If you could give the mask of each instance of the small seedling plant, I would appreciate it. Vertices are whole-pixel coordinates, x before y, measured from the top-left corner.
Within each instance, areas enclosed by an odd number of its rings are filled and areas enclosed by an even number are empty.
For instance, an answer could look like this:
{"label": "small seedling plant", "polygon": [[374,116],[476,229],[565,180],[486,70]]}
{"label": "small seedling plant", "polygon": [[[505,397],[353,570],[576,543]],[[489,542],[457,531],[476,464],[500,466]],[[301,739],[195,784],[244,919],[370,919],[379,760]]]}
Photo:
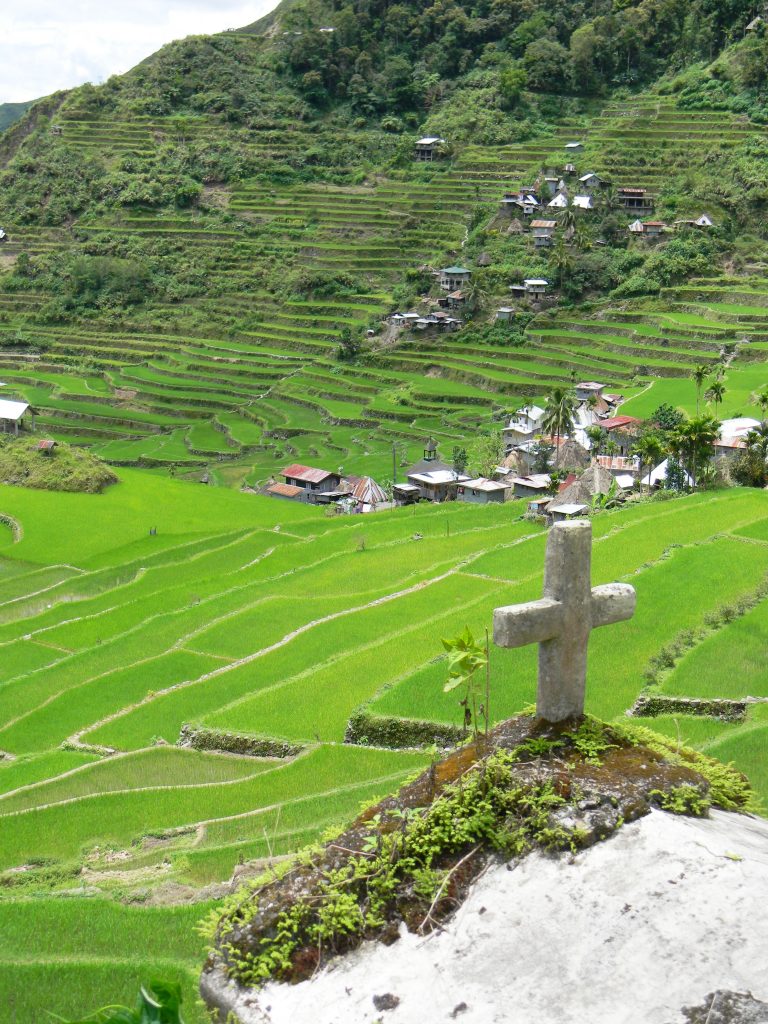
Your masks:
{"label": "small seedling plant", "polygon": [[487,630],[484,644],[478,643],[467,625],[462,633],[452,639],[442,639],[442,643],[448,655],[448,679],[444,686],[444,692],[450,692],[463,686],[464,697],[458,702],[464,711],[464,729],[471,727],[476,742],[480,736],[480,718],[483,718],[485,735],[487,736],[489,721],[489,692],[490,676],[489,644]]}

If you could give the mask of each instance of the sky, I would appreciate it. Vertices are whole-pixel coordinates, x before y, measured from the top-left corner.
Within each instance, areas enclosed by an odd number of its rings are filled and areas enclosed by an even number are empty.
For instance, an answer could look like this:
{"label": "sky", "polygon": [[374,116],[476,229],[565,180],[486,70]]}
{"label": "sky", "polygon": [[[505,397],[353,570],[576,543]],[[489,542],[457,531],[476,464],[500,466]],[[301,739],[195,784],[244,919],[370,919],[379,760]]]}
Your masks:
{"label": "sky", "polygon": [[278,5],[275,0],[137,0],[0,0],[0,38],[3,42],[3,60],[0,64],[0,103],[36,99],[59,89],[72,87],[89,81],[97,85],[112,75],[125,72],[165,43],[192,34],[211,33],[252,23]]}

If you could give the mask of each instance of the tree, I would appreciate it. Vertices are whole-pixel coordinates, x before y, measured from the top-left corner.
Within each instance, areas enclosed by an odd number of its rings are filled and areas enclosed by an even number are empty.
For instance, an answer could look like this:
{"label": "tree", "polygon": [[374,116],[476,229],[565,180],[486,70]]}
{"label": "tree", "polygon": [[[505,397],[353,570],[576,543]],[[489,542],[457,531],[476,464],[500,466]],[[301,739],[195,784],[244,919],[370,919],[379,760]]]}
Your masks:
{"label": "tree", "polygon": [[550,477],[550,481],[547,489],[549,494],[553,496],[557,495],[560,487],[567,477],[567,473],[563,470],[552,470]]}
{"label": "tree", "polygon": [[338,360],[345,361],[353,360],[362,350],[362,343],[359,334],[354,333],[349,327],[344,327],[340,333],[339,338],[339,346],[337,352]]}
{"label": "tree", "polygon": [[523,58],[523,64],[527,74],[528,84],[531,89],[549,92],[560,92],[567,91],[571,77],[571,58],[569,52],[560,44],[546,37],[537,39],[527,46]]}
{"label": "tree", "polygon": [[576,399],[573,389],[565,387],[556,387],[550,392],[545,409],[545,414],[542,421],[542,430],[556,437],[558,450],[561,436],[570,434],[574,428],[574,418],[576,406]]}
{"label": "tree", "polygon": [[648,466],[648,477],[647,484],[650,490],[651,482],[651,471],[662,460],[664,453],[664,447],[660,438],[651,432],[640,437],[633,447],[633,452],[638,458],[640,465],[640,475],[642,483],[643,467]]}
{"label": "tree", "polygon": [[[759,392],[756,399],[757,403],[761,410],[763,421],[768,417],[768,386]],[[17,267],[18,265],[18,259],[17,261]]]}
{"label": "tree", "polygon": [[500,431],[489,431],[478,435],[470,444],[467,453],[466,464],[469,468],[469,472],[475,476],[491,478],[504,456],[504,443]]}
{"label": "tree", "polygon": [[699,416],[699,407],[701,391],[708,374],[708,367],[705,365],[699,365],[691,372],[691,377],[695,384],[696,388],[696,415]]}
{"label": "tree", "polygon": [[661,430],[666,431],[675,430],[685,419],[684,414],[667,403],[662,403],[652,414],[650,418],[650,422],[657,425]]}
{"label": "tree", "polygon": [[454,446],[452,453],[452,461],[454,472],[459,475],[463,474],[466,468],[468,458],[466,448],[459,446]]}
{"label": "tree", "polygon": [[593,452],[597,455],[601,454],[605,438],[605,433],[598,425],[594,424],[586,428],[585,433],[591,444]]}
{"label": "tree", "polygon": [[559,288],[563,286],[573,268],[573,258],[561,237],[555,247],[551,252],[549,259],[549,265]]}
{"label": "tree", "polygon": [[468,312],[474,312],[485,304],[487,300],[487,294],[483,284],[476,274],[474,274],[464,289],[466,297],[466,308]]}
{"label": "tree", "polygon": [[720,379],[715,379],[705,394],[705,398],[715,404],[715,409],[717,410],[718,405],[722,403],[726,390],[724,385]]}
{"label": "tree", "polygon": [[513,109],[518,103],[527,83],[527,75],[525,69],[519,65],[513,65],[501,70],[499,77],[499,93],[504,109]]}
{"label": "tree", "polygon": [[555,449],[541,441],[537,441],[531,448],[530,452],[531,458],[531,471],[535,473],[548,473],[550,464]]}
{"label": "tree", "polygon": [[692,485],[695,490],[699,469],[712,459],[714,452],[713,445],[720,433],[720,424],[713,416],[705,415],[687,420],[675,431],[670,444],[673,453],[680,456],[692,480]]}
{"label": "tree", "polygon": [[768,482],[768,422],[763,421],[755,430],[749,431],[745,438],[746,450],[739,453],[733,461],[731,468],[733,479],[742,486],[765,487]]}

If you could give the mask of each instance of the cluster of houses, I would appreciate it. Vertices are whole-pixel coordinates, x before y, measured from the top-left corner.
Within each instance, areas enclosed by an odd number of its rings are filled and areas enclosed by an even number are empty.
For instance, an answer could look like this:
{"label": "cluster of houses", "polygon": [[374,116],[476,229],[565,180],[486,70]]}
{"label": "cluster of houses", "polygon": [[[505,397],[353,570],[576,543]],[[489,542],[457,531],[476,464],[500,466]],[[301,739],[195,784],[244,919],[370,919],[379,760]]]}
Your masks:
{"label": "cluster of houses", "polygon": [[[501,201],[502,210],[521,218],[513,221],[514,228],[521,232],[529,222],[535,248],[542,249],[552,246],[558,223],[550,217],[570,208],[586,212],[593,211],[600,206],[599,196],[611,188],[611,182],[593,171],[579,175],[575,163],[566,162],[560,174],[547,173],[533,185],[522,187],[515,192],[505,193]],[[635,219],[627,228],[632,235],[652,239],[667,231],[690,227],[706,229],[714,227],[712,219],[706,212],[696,218],[676,220],[671,226],[659,221],[641,219],[653,213],[655,206],[655,196],[645,187],[618,187],[615,193],[615,205]],[[564,145],[568,157],[583,151],[582,142],[571,142]]]}
{"label": "cluster of houses", "polygon": [[676,220],[670,226],[662,221],[637,219],[629,224],[628,230],[632,235],[650,239],[657,238],[664,234],[685,228],[695,228],[707,230],[714,227],[714,223],[709,214],[703,213],[698,218]]}
{"label": "cluster of houses", "polygon": [[283,469],[279,475],[283,477],[282,482],[271,480],[260,490],[266,496],[320,505],[334,505],[341,511],[363,513],[393,506],[386,493],[370,476],[343,476],[338,472],[297,464],[291,464]]}

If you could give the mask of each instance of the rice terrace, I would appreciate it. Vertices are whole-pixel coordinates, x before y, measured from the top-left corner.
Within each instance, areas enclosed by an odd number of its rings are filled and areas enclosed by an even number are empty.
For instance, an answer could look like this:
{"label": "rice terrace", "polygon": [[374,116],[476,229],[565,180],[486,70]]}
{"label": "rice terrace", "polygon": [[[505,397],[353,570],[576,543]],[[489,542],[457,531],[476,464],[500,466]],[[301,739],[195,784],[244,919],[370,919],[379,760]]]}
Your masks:
{"label": "rice terrace", "polygon": [[[129,1004],[152,977],[180,983],[186,1024],[212,1020],[197,991],[214,932],[241,885],[291,869],[298,852],[323,841],[470,739],[536,709],[536,646],[504,649],[487,640],[495,609],[540,598],[547,540],[557,522],[588,518],[592,528],[592,583],[631,583],[638,597],[634,616],[590,636],[586,714],[609,728],[654,735],[675,764],[696,751],[747,777],[750,813],[768,815],[768,268],[768,30],[751,4],[690,3],[701,39],[678,3],[661,18],[648,0],[581,6],[501,3],[285,0],[268,16],[240,30],[172,42],[126,74],[0,110],[0,1023],[79,1020],[102,1005]],[[477,641],[488,660],[484,691],[450,689],[450,652]]]}

